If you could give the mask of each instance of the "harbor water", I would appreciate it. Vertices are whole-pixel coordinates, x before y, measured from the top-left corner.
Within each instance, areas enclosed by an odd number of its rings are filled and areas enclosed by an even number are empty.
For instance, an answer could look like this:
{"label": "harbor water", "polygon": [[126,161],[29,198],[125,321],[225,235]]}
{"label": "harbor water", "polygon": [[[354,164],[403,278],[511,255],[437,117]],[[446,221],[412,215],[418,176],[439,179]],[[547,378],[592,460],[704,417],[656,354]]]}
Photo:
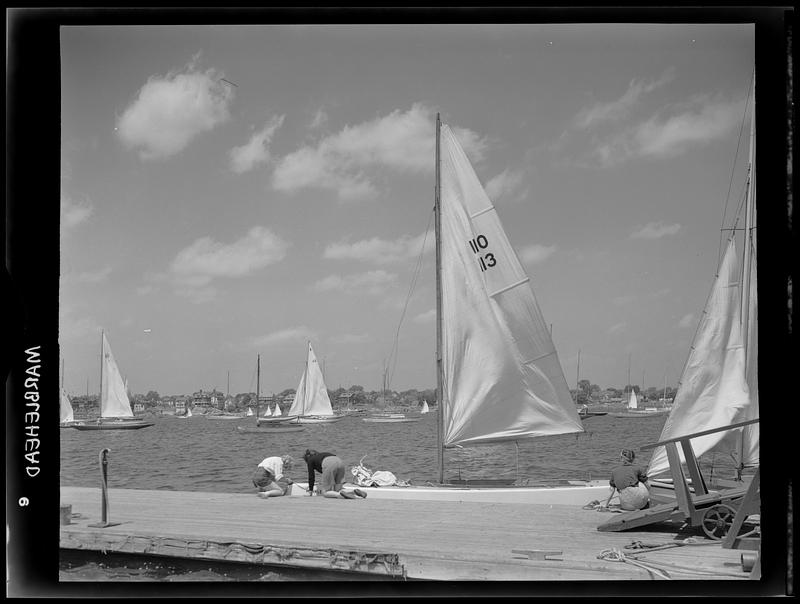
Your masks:
{"label": "harbor water", "polygon": [[[308,474],[301,457],[307,448],[334,453],[342,458],[348,469],[361,461],[370,470],[390,471],[400,480],[420,485],[438,481],[436,413],[423,415],[421,421],[404,423],[369,423],[354,415],[332,424],[308,424],[304,430],[283,434],[268,432],[263,434],[239,433],[236,426],[253,426],[253,417],[236,420],[211,420],[201,417],[185,419],[168,416],[156,417],[154,426],[138,430],[86,431],[61,429],[60,479],[61,485],[99,487],[101,483],[99,456],[101,449],[108,448],[108,488],[155,489],[236,493],[252,492],[251,475],[257,464],[267,456],[290,454],[296,462],[287,475],[298,481],[305,481]],[[637,449],[637,463],[647,466],[652,451],[638,452],[639,448],[658,441],[666,415],[638,418],[616,418],[609,414],[583,420],[584,433],[549,436],[509,443],[478,447],[447,449],[445,453],[445,480],[508,479],[523,484],[545,483],[567,479],[575,480],[606,479],[617,462],[621,448]],[[708,472],[730,476],[732,463],[721,454],[702,461]]]}

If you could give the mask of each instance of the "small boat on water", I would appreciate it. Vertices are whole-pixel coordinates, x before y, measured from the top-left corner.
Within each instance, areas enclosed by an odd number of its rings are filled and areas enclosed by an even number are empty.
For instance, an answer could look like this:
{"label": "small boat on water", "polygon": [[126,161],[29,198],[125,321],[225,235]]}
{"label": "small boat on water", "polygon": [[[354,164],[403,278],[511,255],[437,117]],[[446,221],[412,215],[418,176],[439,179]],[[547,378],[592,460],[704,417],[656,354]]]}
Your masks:
{"label": "small boat on water", "polygon": [[639,408],[638,399],[634,390],[632,388],[630,395],[628,406],[624,411],[612,413],[612,417],[619,418],[641,418],[666,415],[669,413],[669,409],[663,408],[661,409],[653,407]]}
{"label": "small boat on water", "polygon": [[101,416],[95,420],[84,420],[73,423],[72,427],[80,431],[99,430],[131,430],[144,428],[155,425],[153,422],[147,422],[134,416],[131,408],[126,386],[111,350],[104,332],[101,333],[101,355],[100,398]]}
{"label": "small boat on water", "polygon": [[417,422],[422,420],[422,417],[409,417],[402,414],[395,416],[374,416],[362,418],[362,421],[372,423],[398,423]]}
{"label": "small boat on water", "polygon": [[288,412],[288,416],[294,416],[292,422],[296,424],[324,424],[342,421],[348,415],[338,415],[334,414],[323,376],[311,343],[308,341],[308,346],[304,371],[294,397],[293,403]]}
{"label": "small boat on water", "polygon": [[243,434],[269,434],[295,432],[303,430],[305,426],[289,423],[297,417],[289,415],[280,416],[280,410],[276,402],[276,411],[280,417],[259,416],[260,392],[260,354],[257,357],[257,377],[256,400],[256,408],[255,413],[251,416],[255,421],[255,425],[247,426],[236,426],[237,432]]}

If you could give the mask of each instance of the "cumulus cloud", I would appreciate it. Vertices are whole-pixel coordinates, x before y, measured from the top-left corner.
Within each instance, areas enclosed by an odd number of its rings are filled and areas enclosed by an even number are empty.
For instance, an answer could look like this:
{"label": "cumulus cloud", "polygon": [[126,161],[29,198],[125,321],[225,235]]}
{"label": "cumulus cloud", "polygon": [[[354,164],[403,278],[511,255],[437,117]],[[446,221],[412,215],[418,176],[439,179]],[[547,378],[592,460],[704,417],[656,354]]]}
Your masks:
{"label": "cumulus cloud", "polygon": [[674,79],[674,69],[668,69],[657,81],[631,80],[625,93],[618,99],[605,103],[598,103],[590,107],[582,109],[574,119],[574,124],[577,129],[587,129],[601,123],[617,120],[627,115],[639,102],[641,97]]}
{"label": "cumulus cloud", "polygon": [[529,265],[536,264],[542,262],[552,255],[556,250],[556,246],[547,246],[536,244],[522,247],[519,251],[519,257],[522,263]]}
{"label": "cumulus cloud", "polygon": [[604,166],[612,166],[636,157],[670,157],[678,155],[693,146],[707,144],[721,138],[736,128],[741,118],[741,103],[730,101],[711,101],[704,97],[698,97],[687,104],[668,109],[596,146],[594,152]]}
{"label": "cumulus cloud", "polygon": [[607,331],[608,334],[612,334],[617,333],[624,330],[626,328],[626,324],[625,322],[621,322],[611,326]]}
{"label": "cumulus cloud", "polygon": [[[334,191],[340,201],[359,201],[376,197],[378,190],[367,171],[377,168],[389,169],[401,172],[426,172],[434,169],[435,134],[433,111],[418,103],[406,112],[397,110],[386,116],[352,126],[347,126],[338,133],[324,138],[314,146],[307,146],[289,154],[279,161],[272,175],[272,185],[275,190],[292,193],[304,188],[320,188]],[[480,157],[485,143],[478,135],[462,128],[458,132],[464,149]]]}
{"label": "cumulus cloud", "polygon": [[689,313],[682,317],[678,323],[678,326],[682,328],[688,328],[694,326],[695,321],[695,317],[693,313]]}
{"label": "cumulus cloud", "polygon": [[305,343],[308,339],[312,340],[317,339],[316,333],[312,330],[305,326],[300,326],[289,328],[264,335],[252,338],[250,342],[254,348],[266,348],[283,345],[295,342]]}
{"label": "cumulus cloud", "polygon": [[[491,200],[495,201],[505,198],[512,197],[514,193],[519,191],[523,181],[524,175],[522,171],[506,169],[501,173],[489,180],[486,184],[485,190]],[[518,195],[513,199],[520,199],[524,194]]]}
{"label": "cumulus cloud", "polygon": [[397,275],[380,270],[344,276],[336,275],[331,275],[314,283],[312,290],[320,292],[331,291],[342,291],[346,293],[378,295],[384,293],[388,288],[393,287],[397,284]]}
{"label": "cumulus cloud", "polygon": [[650,240],[676,234],[681,228],[680,224],[663,224],[660,222],[651,222],[643,226],[635,228],[637,229],[630,235],[630,238],[637,239],[645,239]]}
{"label": "cumulus cloud", "polygon": [[136,99],[126,108],[117,122],[116,129],[119,138],[127,147],[138,150],[141,159],[164,159],[181,151],[197,136],[212,129],[229,118],[229,106],[233,98],[233,88],[221,82],[222,74],[212,69],[200,71],[191,63],[182,72],[171,72],[164,76],[152,76],[141,88]]}
{"label": "cumulus cloud", "polygon": [[269,146],[276,131],[283,123],[285,115],[273,117],[261,130],[253,134],[248,142],[241,146],[231,149],[229,153],[231,171],[240,174],[249,171],[258,165],[268,163],[270,159],[270,155]]}
{"label": "cumulus cloud", "polygon": [[94,211],[92,205],[88,202],[76,202],[62,192],[60,213],[61,219],[61,229],[62,233],[69,233],[76,227],[85,222],[90,218]]}
{"label": "cumulus cloud", "polygon": [[345,240],[328,245],[324,251],[323,258],[327,259],[350,260],[355,260],[380,264],[398,263],[416,259],[420,254],[424,244],[428,253],[433,249],[433,241],[431,237],[426,238],[425,233],[416,237],[404,236],[392,241],[376,237],[351,243]]}
{"label": "cumulus cloud", "polygon": [[314,129],[318,128],[322,126],[327,122],[328,118],[327,113],[323,109],[319,109],[315,115],[309,127],[310,129]]}
{"label": "cumulus cloud", "polygon": [[[201,237],[179,252],[170,264],[166,272],[146,274],[145,278],[149,286],[164,283],[172,285],[175,293],[189,298],[196,303],[206,302],[215,298],[218,290],[211,284],[213,280],[219,278],[241,278],[272,264],[279,262],[285,257],[289,244],[265,227],[255,226],[244,237],[232,243],[220,243],[209,237]],[[154,291],[151,287],[146,286],[137,290],[139,294],[143,295]]]}

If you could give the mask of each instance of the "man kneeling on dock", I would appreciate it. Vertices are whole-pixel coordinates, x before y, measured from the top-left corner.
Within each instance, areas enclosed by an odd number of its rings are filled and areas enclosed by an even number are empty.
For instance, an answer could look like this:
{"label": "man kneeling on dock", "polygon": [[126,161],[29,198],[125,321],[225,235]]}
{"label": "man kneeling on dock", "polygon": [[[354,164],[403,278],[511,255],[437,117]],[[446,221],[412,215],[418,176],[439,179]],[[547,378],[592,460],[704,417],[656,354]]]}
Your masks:
{"label": "man kneeling on dock", "polygon": [[287,494],[293,481],[291,478],[284,476],[283,472],[290,469],[293,461],[289,455],[285,455],[281,457],[274,456],[266,458],[258,465],[252,479],[254,485],[258,490],[258,496],[263,498],[283,496]]}

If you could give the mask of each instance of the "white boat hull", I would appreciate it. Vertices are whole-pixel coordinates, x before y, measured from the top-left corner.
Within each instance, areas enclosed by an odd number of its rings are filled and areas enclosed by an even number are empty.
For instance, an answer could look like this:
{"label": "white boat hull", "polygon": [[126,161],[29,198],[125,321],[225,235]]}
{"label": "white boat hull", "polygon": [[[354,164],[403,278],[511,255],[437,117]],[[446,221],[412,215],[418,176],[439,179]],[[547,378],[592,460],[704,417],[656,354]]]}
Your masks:
{"label": "white boat hull", "polygon": [[[364,487],[349,483],[344,484],[345,490],[358,488],[366,492],[369,499],[384,499],[407,500],[519,503],[583,506],[592,501],[605,501],[609,493],[608,481],[577,481],[565,485],[553,486],[494,487],[453,487],[421,486],[399,487],[394,486],[372,487]],[[294,483],[290,493],[292,497],[307,496],[307,483]]]}
{"label": "white boat hull", "polygon": [[314,416],[300,417],[294,420],[293,419],[293,423],[302,424],[310,424],[331,423],[339,421],[348,416],[342,415],[340,416]]}

